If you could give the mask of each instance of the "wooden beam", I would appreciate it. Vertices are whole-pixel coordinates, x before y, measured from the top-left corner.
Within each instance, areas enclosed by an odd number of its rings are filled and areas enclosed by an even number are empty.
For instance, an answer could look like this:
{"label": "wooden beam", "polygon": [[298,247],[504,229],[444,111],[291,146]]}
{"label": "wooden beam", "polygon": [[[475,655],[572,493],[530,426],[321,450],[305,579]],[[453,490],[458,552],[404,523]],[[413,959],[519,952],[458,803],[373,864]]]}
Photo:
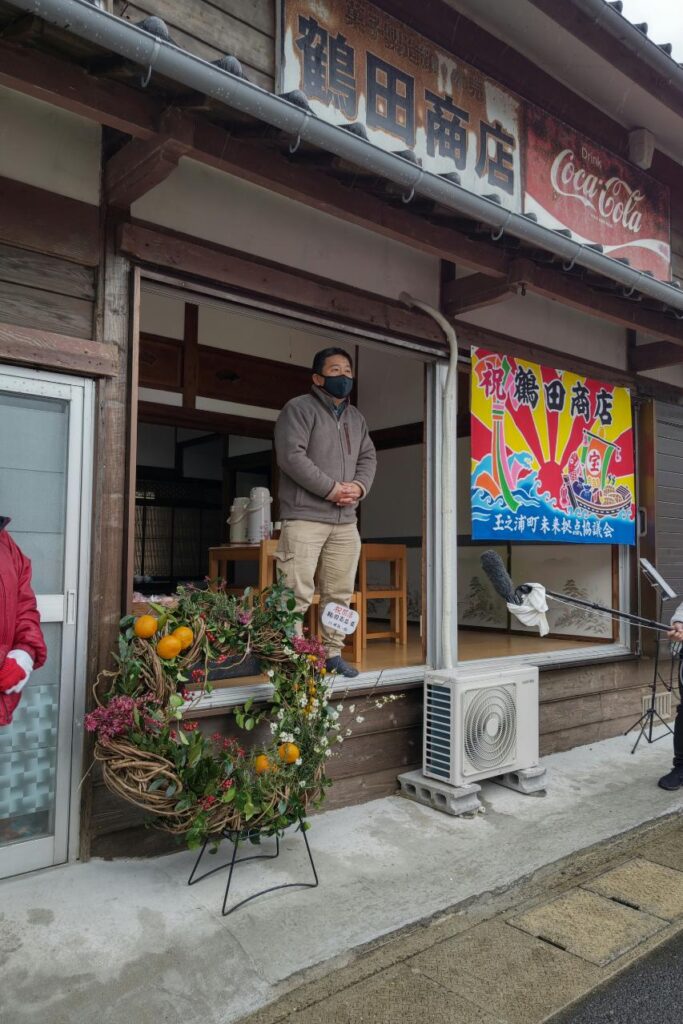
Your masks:
{"label": "wooden beam", "polygon": [[64,60],[30,48],[14,46],[4,43],[0,47],[0,84],[85,118],[140,138],[147,138],[157,133],[162,109],[158,99],[113,80],[103,80],[89,74],[79,67]]}
{"label": "wooden beam", "polygon": [[442,300],[445,306],[445,314],[455,316],[510,299],[517,291],[517,285],[506,280],[495,279],[486,274],[478,273],[467,277],[453,280],[446,283],[442,289]]}
{"label": "wooden beam", "polygon": [[232,415],[203,410],[191,409],[142,401],[139,403],[138,416],[139,422],[201,430],[209,430],[220,434],[272,439],[274,432],[274,421]]}
{"label": "wooden beam", "polygon": [[184,310],[183,366],[183,407],[195,409],[199,383],[199,363],[198,324],[199,306],[194,303],[185,303]]}
{"label": "wooden beam", "polygon": [[376,449],[380,451],[422,444],[424,431],[424,425],[421,421],[397,426],[379,429],[371,431],[371,438]]}
{"label": "wooden beam", "polygon": [[0,177],[0,241],[17,247],[61,257],[69,261],[92,267],[98,266],[100,255],[99,212],[98,207],[11,179]]}
{"label": "wooden beam", "polygon": [[639,372],[683,363],[683,344],[678,344],[667,341],[659,341],[638,346],[630,350],[629,359],[630,369]]}
{"label": "wooden beam", "polygon": [[591,315],[600,317],[618,325],[641,330],[645,333],[683,344],[683,323],[665,314],[645,309],[639,303],[626,301],[619,296],[595,291],[579,280],[558,271],[537,265],[530,260],[520,258],[511,262],[507,281],[516,285],[524,284],[528,290]]}
{"label": "wooden beam", "polygon": [[475,240],[451,227],[435,224],[407,209],[397,208],[366,193],[343,184],[315,169],[309,169],[256,142],[243,139],[226,138],[226,132],[207,121],[196,124],[193,158],[205,164],[251,182],[325,213],[370,230],[435,257],[455,262],[465,267],[499,277],[506,275],[508,261],[504,252],[493,243]]}
{"label": "wooden beam", "polygon": [[[220,126],[185,115],[176,122],[184,140],[193,132],[194,146],[189,154],[195,160],[252,182],[336,217],[351,222],[439,258],[454,260],[466,267],[504,278],[507,264],[505,254],[493,244],[471,239],[452,228],[433,224],[408,210],[397,209],[378,199],[342,184],[313,169],[308,169],[259,143],[236,139]],[[63,61],[0,43],[0,83],[140,139],[150,139],[158,134],[164,112],[164,104],[149,95],[111,80],[100,80]]]}
{"label": "wooden beam", "polygon": [[91,377],[113,377],[118,373],[119,367],[118,351],[115,346],[102,342],[78,338],[3,322],[0,326],[0,361],[71,373]]}
{"label": "wooden beam", "polygon": [[287,306],[333,316],[338,321],[423,341],[440,353],[445,349],[442,331],[430,319],[385,298],[259,260],[253,257],[208,243],[201,243],[191,237],[138,224],[122,225],[119,241],[121,251],[140,261],[223,284],[235,290],[281,303]]}
{"label": "wooden beam", "polygon": [[181,157],[192,151],[192,123],[177,111],[170,110],[162,119],[161,132],[147,139],[133,138],[107,161],[104,174],[104,191],[106,200],[110,205],[125,209],[167,178],[177,166]]}

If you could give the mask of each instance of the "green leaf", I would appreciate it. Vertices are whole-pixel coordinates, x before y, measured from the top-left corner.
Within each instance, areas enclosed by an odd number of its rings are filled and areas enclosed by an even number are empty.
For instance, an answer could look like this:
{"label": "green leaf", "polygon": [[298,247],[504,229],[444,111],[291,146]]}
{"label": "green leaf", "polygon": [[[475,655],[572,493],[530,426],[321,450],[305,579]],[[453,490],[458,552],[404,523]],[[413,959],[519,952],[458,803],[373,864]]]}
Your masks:
{"label": "green leaf", "polygon": [[170,798],[176,793],[177,787],[175,783],[171,783],[166,790],[166,797]]}
{"label": "green leaf", "polygon": [[294,611],[296,607],[296,603],[294,598],[289,598],[287,602],[287,609],[290,611]]}
{"label": "green leaf", "polygon": [[253,705],[253,698],[250,698],[245,702],[244,707],[244,711],[246,712],[250,711],[250,710]]}
{"label": "green leaf", "polygon": [[188,809],[192,806],[193,801],[191,796],[185,795],[177,803],[174,808],[176,812],[180,812],[184,811]]}
{"label": "green leaf", "polygon": [[220,799],[222,803],[230,803],[235,797],[236,791],[234,786],[223,793]]}
{"label": "green leaf", "polygon": [[156,779],[150,784],[148,788],[148,792],[154,792],[158,791],[161,787],[167,784],[167,779],[163,776]]}
{"label": "green leaf", "polygon": [[286,813],[287,809],[287,801],[283,800],[279,802],[278,807],[279,814],[283,815]]}
{"label": "green leaf", "polygon": [[252,716],[246,720],[244,728],[248,731],[252,731],[255,725],[255,720]]}
{"label": "green leaf", "polygon": [[179,729],[177,734],[180,741],[184,746],[189,746],[189,740],[183,729]]}
{"label": "green leaf", "polygon": [[182,697],[178,694],[172,694],[169,699],[168,703],[171,708],[175,709],[179,708],[183,705],[184,701]]}

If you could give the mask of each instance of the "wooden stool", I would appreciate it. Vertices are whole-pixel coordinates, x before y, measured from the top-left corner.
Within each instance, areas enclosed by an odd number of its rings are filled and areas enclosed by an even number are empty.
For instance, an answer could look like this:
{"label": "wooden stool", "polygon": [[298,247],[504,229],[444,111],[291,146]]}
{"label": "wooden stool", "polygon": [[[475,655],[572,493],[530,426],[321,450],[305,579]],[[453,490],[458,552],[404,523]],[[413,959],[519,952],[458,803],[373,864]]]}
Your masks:
{"label": "wooden stool", "polygon": [[[407,645],[407,549],[404,544],[362,543],[359,567],[359,588],[362,598],[362,606],[364,615],[363,628],[363,646],[367,647],[367,641],[377,639],[392,639],[397,643]],[[369,600],[390,600],[390,630],[369,631],[367,622],[368,604]],[[373,585],[368,583],[368,562],[387,562],[390,566],[390,585]]]}
{"label": "wooden stool", "polygon": [[[269,545],[278,542],[265,541],[260,544],[251,545],[247,544],[239,544],[225,545],[209,548],[209,585],[212,590],[217,589],[218,581],[222,580],[227,581],[229,565],[232,563],[250,561],[258,564],[258,578],[257,589],[261,590],[269,584],[265,581],[268,568],[267,559],[264,554],[264,545]],[[226,586],[226,593],[242,594],[244,588]]]}

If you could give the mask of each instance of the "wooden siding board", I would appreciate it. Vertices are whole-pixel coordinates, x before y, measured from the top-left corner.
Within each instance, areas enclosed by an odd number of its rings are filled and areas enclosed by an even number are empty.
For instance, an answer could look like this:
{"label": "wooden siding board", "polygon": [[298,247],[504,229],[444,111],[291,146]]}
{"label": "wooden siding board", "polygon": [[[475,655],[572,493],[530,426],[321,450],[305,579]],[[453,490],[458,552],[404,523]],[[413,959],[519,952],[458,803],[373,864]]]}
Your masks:
{"label": "wooden siding board", "polygon": [[80,338],[91,338],[93,331],[93,303],[88,301],[0,280],[0,309],[3,319],[21,326],[65,334]]}
{"label": "wooden siding board", "polygon": [[119,0],[115,1],[114,12],[126,20],[138,22],[151,15],[162,18],[169,28],[173,41],[189,52],[210,61],[227,54],[235,55],[244,66],[245,72],[251,81],[268,89],[273,90],[275,71],[275,56],[274,39],[208,4],[202,3],[189,4],[181,0],[142,0],[142,6],[129,4]]}
{"label": "wooden siding board", "polygon": [[274,37],[276,26],[276,0],[210,0],[210,5],[255,28],[267,35]]}
{"label": "wooden siding board", "polygon": [[11,246],[0,244],[0,280],[54,292],[66,296],[93,301],[95,293],[95,272],[92,268],[79,265],[73,262],[36,252]]}
{"label": "wooden siding board", "polygon": [[0,322],[0,360],[12,363],[97,377],[113,377],[118,371],[118,354],[113,346],[88,339],[81,339]]}
{"label": "wooden siding board", "polygon": [[90,267],[97,267],[100,256],[99,225],[99,211],[97,207],[7,178],[0,177],[0,242],[59,257]]}

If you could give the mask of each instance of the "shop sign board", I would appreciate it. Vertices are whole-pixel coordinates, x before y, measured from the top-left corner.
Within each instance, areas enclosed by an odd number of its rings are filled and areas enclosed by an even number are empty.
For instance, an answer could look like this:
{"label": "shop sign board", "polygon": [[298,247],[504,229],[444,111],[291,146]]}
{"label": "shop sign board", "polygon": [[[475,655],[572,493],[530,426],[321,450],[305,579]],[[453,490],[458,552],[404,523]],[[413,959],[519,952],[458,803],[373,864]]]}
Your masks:
{"label": "shop sign board", "polygon": [[668,190],[637,168],[627,163],[537,108],[529,106],[525,113],[526,137],[524,160],[524,212],[534,214],[541,225],[555,230],[569,229],[577,242],[602,245],[604,253],[615,259],[624,258],[636,269],[648,272],[661,279],[669,279],[671,258],[669,200]]}
{"label": "shop sign board", "polygon": [[521,152],[521,100],[470,65],[459,60],[365,0],[280,0],[279,89],[283,92],[302,90],[317,116],[336,125],[361,124],[372,143],[389,152],[413,151],[424,169],[440,174],[456,173],[465,189],[480,195],[495,196],[506,209],[522,211]]}
{"label": "shop sign board", "polygon": [[555,369],[478,347],[471,349],[471,489],[472,539],[479,540],[569,543],[635,544],[634,444],[630,390],[604,383],[570,371]]}
{"label": "shop sign board", "polygon": [[492,197],[510,212],[534,214],[542,226],[570,232],[577,242],[601,245],[606,254],[665,281],[671,278],[669,194],[667,188],[464,62],[365,0],[278,0],[278,86],[280,92],[303,91],[316,115],[337,126],[363,126],[371,143],[389,152],[413,151],[424,170],[439,174],[457,174],[462,187],[475,194]]}

